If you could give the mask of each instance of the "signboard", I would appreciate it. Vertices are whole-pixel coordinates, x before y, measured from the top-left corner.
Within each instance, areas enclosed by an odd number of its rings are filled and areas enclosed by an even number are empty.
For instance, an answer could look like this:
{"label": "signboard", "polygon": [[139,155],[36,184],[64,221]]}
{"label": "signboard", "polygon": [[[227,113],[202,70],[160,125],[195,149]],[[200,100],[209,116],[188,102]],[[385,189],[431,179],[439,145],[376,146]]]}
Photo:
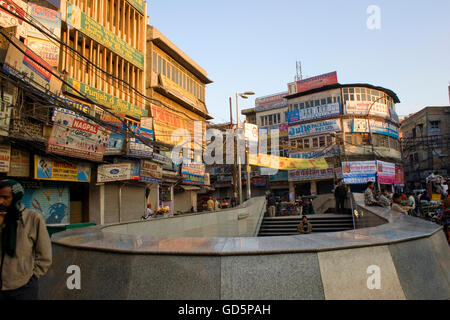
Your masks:
{"label": "signboard", "polygon": [[289,181],[307,181],[323,179],[334,179],[334,169],[335,168],[331,167],[327,169],[311,169],[297,170],[289,171]]}
{"label": "signboard", "polygon": [[36,38],[28,37],[26,41],[27,46],[40,57],[45,61],[52,67],[56,69],[58,68],[59,58],[59,50],[60,50],[59,46],[53,44],[52,42]]}
{"label": "signboard", "polygon": [[339,119],[333,119],[327,120],[306,124],[300,124],[289,128],[289,139],[293,139],[310,136],[324,134],[334,132],[341,131],[341,123]]}
{"label": "signboard", "polygon": [[9,172],[10,168],[11,152],[11,146],[9,145],[0,145],[0,172]]}
{"label": "signboard", "polygon": [[78,30],[93,40],[99,43],[124,59],[128,61],[140,69],[144,71],[144,55],[112,32],[105,28],[99,23],[92,18],[88,16],[78,7],[70,3],[67,3],[67,24],[72,27]]}
{"label": "signboard", "polygon": [[327,158],[332,157],[338,154],[339,150],[338,151],[338,147],[333,147],[332,149],[324,154],[325,153],[309,152],[299,152],[290,154],[290,158],[303,159],[312,159],[323,158],[321,157]]}
{"label": "signboard", "polygon": [[361,161],[359,162],[344,162],[342,163],[344,182],[347,184],[364,184],[370,181],[376,182],[376,173],[377,169],[375,161]]}
{"label": "signboard", "polygon": [[[29,3],[29,12],[32,19],[36,21],[44,26],[46,31],[54,36],[59,39],[61,38],[61,12],[57,11],[44,7],[38,5],[33,3]],[[40,31],[28,24],[27,23],[28,33],[29,37],[39,38],[44,40],[49,41],[47,36]]]}
{"label": "signboard", "polygon": [[12,148],[11,151],[11,160],[9,172],[8,171],[7,176],[14,177],[29,177],[30,175],[30,155],[29,151]]}
{"label": "signboard", "polygon": [[315,159],[297,159],[280,157],[272,155],[260,154],[249,154],[249,164],[257,166],[271,168],[281,170],[286,170],[307,169],[312,168],[323,169],[327,169],[328,165],[325,158]]}
{"label": "signboard", "polygon": [[[347,101],[346,104],[345,113],[347,114],[368,115],[369,108],[372,104],[372,102],[349,101]],[[370,111],[370,115],[374,115],[387,118],[390,118],[391,114],[388,105],[380,103],[374,103]]]}
{"label": "signboard", "polygon": [[99,165],[97,171],[97,182],[102,183],[116,181],[120,181],[131,180],[131,169],[132,163],[117,163],[119,164],[103,165]]}
{"label": "signboard", "polygon": [[340,102],[323,105],[306,108],[299,110],[295,110],[288,113],[288,124],[292,124],[305,121],[309,121],[319,119],[331,117],[340,115],[341,111]]}
{"label": "signboard", "polygon": [[377,161],[377,166],[378,180],[380,184],[394,184],[395,182],[395,175],[396,169],[395,164],[381,161]]}
{"label": "signboard", "polygon": [[285,106],[287,106],[287,101],[284,97],[288,95],[288,92],[285,92],[277,94],[263,97],[255,99],[255,108],[256,112],[268,111],[269,110],[279,108]]}
{"label": "signboard", "polygon": [[395,171],[395,183],[393,183],[397,186],[404,186],[405,184],[404,168],[399,166],[396,166]]}
{"label": "signboard", "polygon": [[35,155],[34,158],[34,178],[41,180],[66,181],[79,182],[90,182],[91,174],[91,168],[89,164],[82,164],[80,163],[76,164],[65,162],[59,161],[55,161],[51,159]]}
{"label": "signboard", "polygon": [[182,170],[181,173],[184,174],[188,174],[200,176],[204,176],[205,174],[205,166],[204,164],[200,164],[190,163],[190,164],[183,162]]}
{"label": "signboard", "polygon": [[114,159],[114,163],[117,164],[131,164],[130,179],[131,180],[140,180],[140,176],[141,162],[140,160],[132,160],[130,159],[126,160],[120,159],[116,158],[118,159]]}
{"label": "signboard", "polygon": [[47,225],[66,225],[70,224],[70,187],[64,183],[57,186],[37,186],[33,188],[26,186],[24,195],[21,201],[26,207],[34,210],[40,214],[44,219]]}
{"label": "signboard", "polygon": [[337,72],[331,72],[333,73],[329,73],[317,76],[302,80],[296,82],[297,88],[297,93],[305,92],[314,89],[329,85],[336,84],[338,83],[337,74]]}
{"label": "signboard", "polygon": [[[129,139],[129,149],[128,154],[131,156],[143,157],[148,158],[152,158],[153,154],[153,147],[147,145],[137,138],[131,137]],[[130,128],[138,137],[146,138],[152,140],[154,139],[154,134],[153,130],[151,130],[131,125]]]}
{"label": "signboard", "polygon": [[162,180],[162,175],[163,171],[162,166],[153,162],[146,160],[141,160],[140,181],[144,182],[153,183],[160,183],[161,178]]}
{"label": "signboard", "polygon": [[[91,114],[91,106],[69,99],[63,97],[59,97],[59,99],[62,103],[63,104],[67,104],[68,106],[83,112],[87,114]],[[71,110],[65,108],[59,107],[55,107],[53,113],[52,117],[52,121],[55,121],[55,117],[58,112],[60,112],[72,115],[75,117],[81,117],[79,114]]]}
{"label": "signboard", "polygon": [[254,187],[265,187],[267,186],[267,182],[266,178],[251,178],[251,185]]}
{"label": "signboard", "polygon": [[153,152],[152,161],[162,164],[166,164],[167,162],[167,158],[164,156],[160,154],[154,153]]}
{"label": "signboard", "polygon": [[[271,182],[284,181],[288,181],[288,176],[289,172],[288,171],[280,170],[277,174],[273,175],[269,175],[269,181]],[[261,173],[262,175],[262,172]]]}
{"label": "signboard", "polygon": [[[21,78],[25,77],[30,80],[29,83],[39,90],[44,92],[49,91],[58,97],[61,92],[62,82],[59,78],[55,77],[52,73],[60,74],[52,68],[49,64],[27,47],[15,37],[10,37],[13,43],[22,50],[22,52],[11,43],[9,45],[5,59],[3,69]],[[26,54],[22,53],[23,50]]]}
{"label": "signboard", "polygon": [[[370,129],[371,133],[374,133],[389,136],[398,139],[399,137],[399,131],[398,127],[390,123],[378,120],[370,119]],[[352,132],[357,133],[361,132],[364,133],[369,133],[368,123],[368,119],[354,119],[353,122]]]}
{"label": "signboard", "polygon": [[171,137],[173,132],[178,129],[184,129],[188,131],[193,135],[193,129],[194,125],[192,120],[184,118],[180,115],[155,105],[151,105],[151,111],[153,119],[154,128],[155,136],[156,141],[164,143],[170,145],[176,145],[177,142],[172,141]]}
{"label": "signboard", "polygon": [[253,124],[246,123],[244,124],[245,132],[245,140],[251,142],[258,142],[258,126]]}
{"label": "signboard", "polygon": [[[143,116],[146,117],[148,114],[147,110],[142,109],[123,100],[95,88],[76,80],[72,78],[68,78],[67,82],[82,94],[97,103],[111,109],[113,113],[125,114],[138,119]],[[80,95],[68,86],[67,88],[67,92],[77,95]]]}
{"label": "signboard", "polygon": [[65,113],[57,112],[55,116],[55,120],[51,136],[48,142],[47,152],[95,161],[102,161],[108,143],[109,133],[101,127],[91,122],[86,119],[82,119]]}
{"label": "signboard", "polygon": [[105,152],[104,155],[113,155],[120,154],[123,152],[123,148],[125,140],[125,138],[123,134],[111,132],[109,136],[108,144]]}
{"label": "signboard", "polygon": [[183,180],[183,184],[196,185],[203,185],[205,184],[205,180],[204,176],[200,176],[189,174],[184,173],[182,174]]}
{"label": "signboard", "polygon": [[127,2],[131,5],[143,15],[145,15],[145,2],[142,0],[127,0]]}
{"label": "signboard", "polygon": [[23,37],[27,37],[27,24],[24,20],[20,19],[12,15],[7,11],[11,11],[24,19],[28,10],[28,5],[21,0],[0,0],[0,27],[8,28],[11,27],[17,27],[18,32],[17,36]]}
{"label": "signboard", "polygon": [[17,95],[17,89],[13,87],[9,82],[3,82],[2,85],[6,85],[3,89],[3,98],[0,102],[1,102],[0,107],[0,136],[8,136],[9,134],[10,125],[11,117],[13,106],[15,104]]}

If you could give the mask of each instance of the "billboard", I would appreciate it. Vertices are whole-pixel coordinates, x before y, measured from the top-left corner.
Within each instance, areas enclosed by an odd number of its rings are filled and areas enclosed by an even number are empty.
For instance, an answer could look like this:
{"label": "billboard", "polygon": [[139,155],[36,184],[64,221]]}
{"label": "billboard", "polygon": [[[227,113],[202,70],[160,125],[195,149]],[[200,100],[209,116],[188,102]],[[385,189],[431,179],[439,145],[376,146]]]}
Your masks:
{"label": "billboard", "polygon": [[151,113],[152,113],[155,136],[156,141],[164,143],[170,145],[174,145],[177,143],[172,141],[171,137],[173,132],[178,129],[184,129],[188,131],[193,135],[194,124],[192,120],[184,118],[178,114],[170,111],[164,108],[155,105],[151,105]]}
{"label": "billboard", "polygon": [[97,171],[97,182],[102,183],[116,181],[123,181],[131,179],[131,169],[132,163],[117,163],[119,164],[103,165],[99,165]]}
{"label": "billboard", "polygon": [[399,131],[398,127],[390,123],[382,121],[371,119],[368,123],[368,119],[353,119],[352,132],[357,133],[368,133],[369,129],[368,124],[370,121],[370,129],[371,133],[374,133],[389,136],[398,139],[399,137]]}
{"label": "billboard", "polygon": [[359,161],[357,162],[344,162],[342,163],[344,182],[347,184],[364,184],[370,181],[376,182],[376,173],[377,169],[375,161]]}
{"label": "billboard", "polygon": [[51,66],[38,55],[31,50],[15,37],[11,37],[12,43],[10,43],[7,51],[3,67],[5,70],[21,78],[25,77],[35,87],[39,90],[45,92],[49,91],[58,97],[61,94],[62,82],[59,78],[54,76],[53,73],[55,73],[60,77],[62,76],[54,70]]}
{"label": "billboard", "polygon": [[323,169],[327,169],[328,165],[325,158],[315,159],[297,159],[280,157],[272,155],[262,154],[249,154],[249,164],[262,167],[271,168],[281,170],[286,170],[307,169],[312,168]]}
{"label": "billboard", "polygon": [[10,125],[13,106],[15,105],[17,97],[17,92],[18,92],[17,88],[13,87],[9,82],[2,82],[3,87],[2,89],[3,93],[2,99],[0,96],[0,136],[8,136],[9,134]]}
{"label": "billboard", "polygon": [[256,112],[268,111],[269,110],[279,108],[285,106],[287,106],[287,101],[284,97],[288,95],[288,92],[284,92],[282,93],[276,94],[259,98],[255,99],[255,108]]}
{"label": "billboard", "polygon": [[395,177],[396,169],[395,164],[381,161],[377,161],[377,168],[378,180],[380,184],[394,184],[395,182]]}
{"label": "billboard", "polygon": [[163,170],[162,165],[146,160],[141,160],[141,164],[140,179],[141,182],[156,183],[160,183],[160,182],[162,178],[162,174]]}
{"label": "billboard", "polygon": [[28,11],[28,5],[24,1],[20,0],[0,0],[0,27],[6,28],[13,27],[17,27],[17,36],[23,37],[27,37],[27,23],[13,15],[11,15],[8,11],[14,12],[14,13],[23,18],[25,18],[26,14]]}
{"label": "billboard", "polygon": [[[61,12],[57,11],[44,7],[38,5],[33,3],[29,3],[29,11],[31,18],[44,26],[44,30],[51,34],[59,39],[61,38]],[[28,33],[28,37],[32,37],[41,39],[49,41],[47,36],[40,31],[28,24],[27,23]]]}
{"label": "billboard", "polygon": [[323,87],[328,85],[337,84],[338,82],[337,76],[337,72],[332,72],[330,73],[324,74],[306,79],[302,80],[296,82],[297,89],[297,93],[305,92],[314,89]]}
{"label": "billboard", "polygon": [[251,142],[258,142],[258,126],[253,124],[246,123],[244,124],[245,132],[245,140]]}
{"label": "billboard", "polygon": [[334,179],[334,169],[331,165],[331,167],[327,169],[311,169],[295,170],[289,171],[289,175],[288,180],[291,181],[307,181],[325,179]]}
{"label": "billboard", "polygon": [[35,155],[34,158],[34,178],[40,180],[66,181],[79,182],[85,182],[89,183],[91,176],[91,168],[89,164],[76,163],[72,163],[59,161],[55,161],[48,158]]}
{"label": "billboard", "polygon": [[289,128],[289,139],[293,139],[323,134],[334,132],[341,131],[341,124],[340,119],[332,119],[328,120],[306,124],[302,124],[293,126]]}
{"label": "billboard", "polygon": [[58,68],[59,58],[59,46],[55,45],[51,42],[46,40],[36,38],[28,37],[26,41],[27,46],[51,66],[56,69]]}
{"label": "billboard", "polygon": [[[139,138],[129,137],[129,147],[128,154],[131,156],[150,158],[152,158],[153,154],[153,147],[149,146],[138,139]],[[143,128],[132,125],[130,125],[131,131],[135,133],[139,137],[146,138],[152,140],[154,139],[154,134],[153,130]]]}
{"label": "billboard", "polygon": [[306,108],[299,110],[295,110],[288,113],[288,124],[292,124],[305,121],[309,121],[314,120],[331,117],[340,115],[341,112],[340,103],[338,102],[334,103],[323,105]]}
{"label": "billboard", "polygon": [[359,101],[347,101],[345,108],[345,113],[352,115],[368,115],[369,107],[372,105],[370,111],[370,115],[373,115],[387,118],[391,118],[391,113],[388,105],[380,103],[365,102]]}
{"label": "billboard", "polygon": [[78,158],[96,161],[101,161],[108,145],[109,132],[101,127],[85,119],[61,112],[56,112],[52,133],[48,142],[47,152]]}
{"label": "billboard", "polygon": [[78,30],[93,40],[99,43],[113,52],[142,70],[144,69],[144,54],[140,52],[109,30],[105,28],[95,20],[87,15],[78,7],[70,3],[67,3],[67,24],[72,27]]}
{"label": "billboard", "polygon": [[397,186],[404,186],[405,184],[404,168],[399,166],[396,166],[395,171],[395,183],[393,183]]}

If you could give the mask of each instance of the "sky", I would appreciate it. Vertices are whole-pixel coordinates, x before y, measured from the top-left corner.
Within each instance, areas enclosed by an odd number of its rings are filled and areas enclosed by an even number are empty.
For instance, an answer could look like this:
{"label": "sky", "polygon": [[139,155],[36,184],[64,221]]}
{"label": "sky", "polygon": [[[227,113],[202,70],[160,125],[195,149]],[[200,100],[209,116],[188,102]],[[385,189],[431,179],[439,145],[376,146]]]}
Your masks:
{"label": "sky", "polygon": [[[213,83],[206,87],[206,102],[209,113],[215,118],[213,123],[229,122],[229,97],[233,97],[234,109],[236,92],[254,91],[256,95],[247,100],[239,99],[239,109],[254,107],[254,98],[287,91],[287,82],[295,81],[296,61],[302,61],[303,77],[337,71],[339,83],[366,83],[391,89],[399,96],[401,103],[397,105],[397,114],[407,115],[418,111],[426,106],[437,106],[450,105],[448,89],[450,82],[450,0],[413,1],[409,0],[316,0],[312,1],[292,0],[151,0],[148,5],[150,24],[154,26],[205,70]],[[366,24],[374,12],[366,12],[372,4],[380,9],[380,29],[369,29]]]}

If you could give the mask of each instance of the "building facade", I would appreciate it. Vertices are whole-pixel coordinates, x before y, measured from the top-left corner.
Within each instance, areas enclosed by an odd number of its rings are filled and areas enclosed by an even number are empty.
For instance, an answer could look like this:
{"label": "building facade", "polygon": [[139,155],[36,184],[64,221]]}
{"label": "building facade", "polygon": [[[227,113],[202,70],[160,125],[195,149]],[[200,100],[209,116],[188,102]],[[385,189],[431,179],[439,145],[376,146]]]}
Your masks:
{"label": "building facade", "polygon": [[416,182],[424,182],[427,176],[434,172],[447,178],[450,172],[450,157],[449,153],[450,141],[450,129],[448,124],[450,123],[450,106],[442,107],[435,107],[431,106],[425,108],[414,114],[408,116],[402,121],[400,129],[402,152],[402,158],[405,171],[405,178],[408,184],[412,186]]}

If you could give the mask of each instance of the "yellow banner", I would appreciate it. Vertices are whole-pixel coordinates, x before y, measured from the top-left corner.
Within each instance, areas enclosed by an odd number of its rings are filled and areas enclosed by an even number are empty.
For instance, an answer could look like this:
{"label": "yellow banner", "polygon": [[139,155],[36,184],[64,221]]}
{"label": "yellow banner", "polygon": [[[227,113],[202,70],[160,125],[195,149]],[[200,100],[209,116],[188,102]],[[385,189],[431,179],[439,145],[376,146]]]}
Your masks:
{"label": "yellow banner", "polygon": [[249,161],[250,165],[252,165],[282,170],[287,170],[310,169],[314,168],[317,169],[328,169],[329,167],[328,163],[326,162],[325,158],[311,159],[301,159],[280,157],[271,155],[259,154],[249,154]]}

